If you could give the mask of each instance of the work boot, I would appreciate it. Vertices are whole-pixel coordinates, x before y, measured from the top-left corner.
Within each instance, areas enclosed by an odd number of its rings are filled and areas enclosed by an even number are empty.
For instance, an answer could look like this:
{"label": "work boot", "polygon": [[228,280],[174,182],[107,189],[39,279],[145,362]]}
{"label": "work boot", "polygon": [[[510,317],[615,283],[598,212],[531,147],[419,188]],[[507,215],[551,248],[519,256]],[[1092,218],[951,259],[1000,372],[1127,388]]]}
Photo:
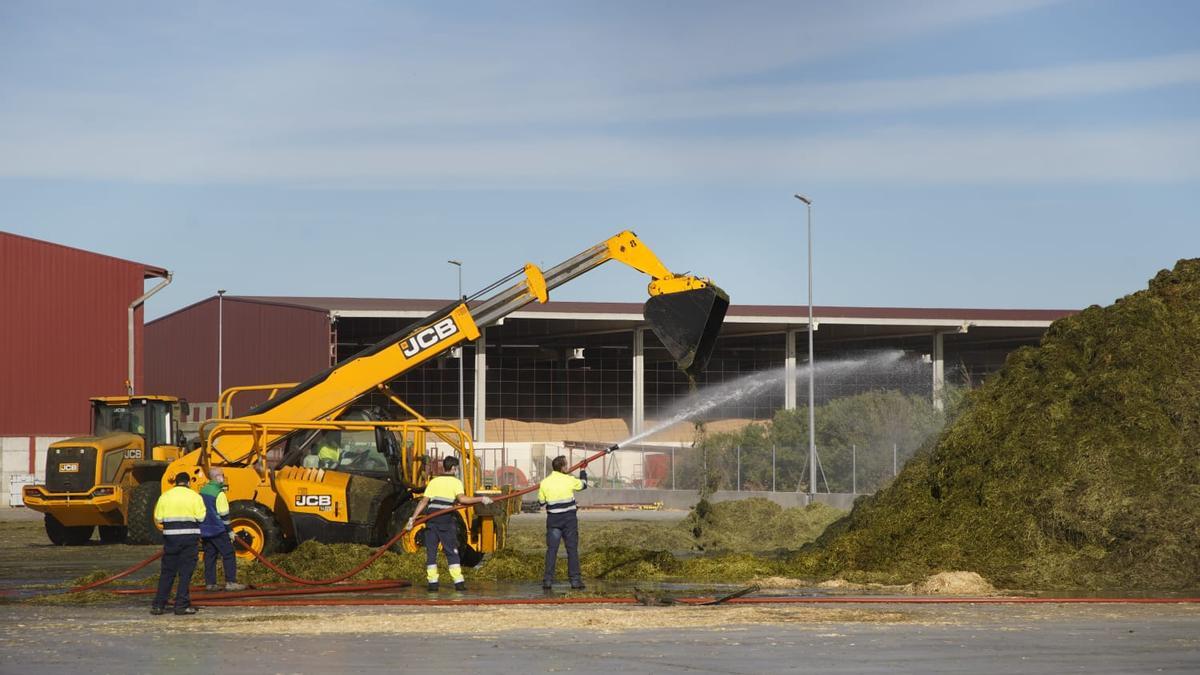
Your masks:
{"label": "work boot", "polygon": [[570,586],[572,590],[582,590],[586,589],[585,584],[581,581],[573,581]]}
{"label": "work boot", "polygon": [[174,615],[194,615],[199,611],[194,607],[190,605],[179,610],[178,608],[174,610]]}
{"label": "work boot", "polygon": [[224,586],[224,591],[241,591],[247,589],[246,585],[235,582],[227,582]]}
{"label": "work boot", "polygon": [[437,592],[439,589],[439,584],[436,582],[430,582],[427,586],[427,592]]}
{"label": "work boot", "polygon": [[543,582],[541,587],[543,591],[552,591],[553,587],[551,583],[549,582]]}
{"label": "work boot", "polygon": [[217,592],[222,590],[222,587],[216,584],[209,584],[205,586],[205,592]]}
{"label": "work boot", "polygon": [[157,606],[152,606],[150,613],[153,615],[160,615],[164,614],[164,608]]}
{"label": "work boot", "polygon": [[466,586],[465,581],[458,581],[460,582],[455,582],[454,587],[456,591],[462,592],[467,590]]}

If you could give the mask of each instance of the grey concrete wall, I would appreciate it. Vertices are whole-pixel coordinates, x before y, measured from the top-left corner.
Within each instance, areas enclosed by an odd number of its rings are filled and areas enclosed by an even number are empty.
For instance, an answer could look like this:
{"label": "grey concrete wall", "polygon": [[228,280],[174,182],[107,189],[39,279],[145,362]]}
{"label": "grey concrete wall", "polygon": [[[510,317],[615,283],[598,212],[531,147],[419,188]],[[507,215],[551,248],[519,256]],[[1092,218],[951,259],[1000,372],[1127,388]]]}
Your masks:
{"label": "grey concrete wall", "polygon": [[[30,448],[31,439],[27,436],[0,437],[0,506],[23,506],[20,496],[20,487],[28,482],[44,481],[46,455],[49,445],[64,437],[33,437],[35,469],[32,475],[29,470]],[[25,480],[31,475],[35,477],[34,481]]]}
{"label": "grey concrete wall", "polygon": [[[612,489],[590,488],[585,491],[576,493],[576,502],[583,506],[591,506],[599,504],[643,504],[662,502],[664,507],[670,509],[689,509],[699,501],[698,491],[649,489]],[[711,497],[710,501],[718,502],[756,497],[762,497],[786,507],[806,506],[810,501],[810,496],[804,493],[759,491],[718,491]],[[814,495],[815,501],[825,503],[838,509],[849,510],[856,495],[840,493]]]}

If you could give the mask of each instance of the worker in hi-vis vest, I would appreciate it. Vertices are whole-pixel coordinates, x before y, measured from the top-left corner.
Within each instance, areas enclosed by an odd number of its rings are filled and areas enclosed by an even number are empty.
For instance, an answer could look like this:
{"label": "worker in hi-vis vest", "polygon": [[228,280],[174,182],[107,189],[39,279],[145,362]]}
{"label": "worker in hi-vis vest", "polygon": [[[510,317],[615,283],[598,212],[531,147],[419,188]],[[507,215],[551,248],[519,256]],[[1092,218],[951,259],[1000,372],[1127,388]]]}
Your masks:
{"label": "worker in hi-vis vest", "polygon": [[190,605],[189,585],[197,563],[201,524],[207,514],[203,498],[189,487],[190,477],[186,472],[180,472],[175,477],[173,487],[159,497],[154,510],[154,519],[163,531],[163,553],[157,592],[152,604],[151,613],[157,615],[163,614],[175,579],[179,580],[174,602],[175,615],[196,614],[196,609]]}
{"label": "worker in hi-vis vest", "polygon": [[542,586],[543,590],[551,590],[554,579],[557,554],[560,541],[565,544],[568,561],[568,576],[572,589],[580,590],[585,588],[581,578],[578,550],[578,535],[577,508],[574,493],[587,488],[587,470],[581,470],[579,479],[565,473],[568,459],[560,455],[552,461],[553,472],[540,482],[537,501],[546,507],[547,519],[545,568]]}
{"label": "worker in hi-vis vest", "polygon": [[[199,491],[206,508],[206,516],[200,527],[201,531],[201,544],[204,555],[204,566],[205,590],[211,592],[223,590],[228,591],[238,591],[245,590],[246,586],[237,582],[236,553],[234,543],[235,535],[230,524],[230,507],[226,493],[228,489],[223,470],[214,466],[209,472],[209,481]],[[225,583],[222,587],[216,583],[218,557],[223,563]]]}
{"label": "worker in hi-vis vest", "polygon": [[[457,526],[458,516],[448,513],[430,518],[425,524],[424,536],[427,558],[427,590],[435,593],[439,588],[439,574],[437,564],[437,550],[440,543],[447,560],[450,574],[456,590],[461,591],[467,590],[461,569]],[[406,522],[405,531],[413,529],[415,519],[428,508],[430,515],[451,509],[457,504],[492,504],[492,499],[487,496],[470,497],[466,495],[463,483],[453,474],[460,462],[456,457],[448,456],[441,461],[442,473],[429,481],[412,517]]]}

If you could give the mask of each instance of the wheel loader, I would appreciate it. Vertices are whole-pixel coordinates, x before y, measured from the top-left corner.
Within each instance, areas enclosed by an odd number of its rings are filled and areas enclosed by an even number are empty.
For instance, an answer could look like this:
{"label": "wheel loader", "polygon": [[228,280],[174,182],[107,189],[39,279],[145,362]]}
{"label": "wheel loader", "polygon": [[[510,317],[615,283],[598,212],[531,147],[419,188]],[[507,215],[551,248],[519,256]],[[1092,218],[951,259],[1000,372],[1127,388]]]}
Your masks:
{"label": "wheel loader", "polygon": [[97,397],[90,399],[92,411],[92,435],[66,439],[51,444],[47,451],[46,483],[25,486],[22,499],[28,508],[44,513],[45,530],[51,542],[58,545],[82,545],[91,539],[97,528],[102,543],[161,543],[161,535],[153,520],[153,509],[159,495],[162,476],[169,463],[179,458],[185,449],[185,439],[179,423],[188,413],[188,402],[171,396],[140,395]]}
{"label": "wheel loader", "polygon": [[[205,483],[212,467],[221,466],[227,484],[234,532],[254,551],[270,554],[307,540],[378,544],[391,538],[412,513],[424,487],[431,456],[427,445],[435,441],[459,456],[468,495],[479,488],[472,440],[452,425],[427,420],[388,391],[387,383],[461,344],[478,339],[481,330],[533,302],[546,303],[549,291],[613,259],[651,276],[643,316],[683,371],[693,377],[706,365],[729,303],[727,295],[706,278],[672,274],[632,231],[624,231],[547,270],[529,263],[472,296],[446,306],[304,382],[231,389],[223,393],[218,405],[219,418],[207,421],[201,428],[202,447],[174,461],[163,475],[164,490],[179,472],[191,474],[193,485]],[[464,564],[471,565],[503,545],[507,511],[502,505],[474,505],[447,517],[457,518]],[[383,392],[409,419],[363,419],[353,406],[371,392]],[[268,399],[240,418],[230,418],[233,398],[244,391],[271,389]],[[421,527],[400,540],[404,550],[415,551]]]}

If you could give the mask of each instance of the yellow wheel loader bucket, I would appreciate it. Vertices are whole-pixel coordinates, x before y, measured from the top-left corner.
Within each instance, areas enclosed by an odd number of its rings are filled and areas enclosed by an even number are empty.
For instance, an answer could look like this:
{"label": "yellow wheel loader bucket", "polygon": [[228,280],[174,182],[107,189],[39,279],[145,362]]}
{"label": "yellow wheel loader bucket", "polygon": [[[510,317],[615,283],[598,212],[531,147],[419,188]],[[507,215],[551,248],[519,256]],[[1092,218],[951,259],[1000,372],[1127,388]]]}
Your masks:
{"label": "yellow wheel loader bucket", "polygon": [[715,342],[729,305],[728,294],[711,284],[701,288],[654,295],[644,304],[644,317],[650,327],[672,356],[681,370],[694,380],[705,367],[715,346]]}

